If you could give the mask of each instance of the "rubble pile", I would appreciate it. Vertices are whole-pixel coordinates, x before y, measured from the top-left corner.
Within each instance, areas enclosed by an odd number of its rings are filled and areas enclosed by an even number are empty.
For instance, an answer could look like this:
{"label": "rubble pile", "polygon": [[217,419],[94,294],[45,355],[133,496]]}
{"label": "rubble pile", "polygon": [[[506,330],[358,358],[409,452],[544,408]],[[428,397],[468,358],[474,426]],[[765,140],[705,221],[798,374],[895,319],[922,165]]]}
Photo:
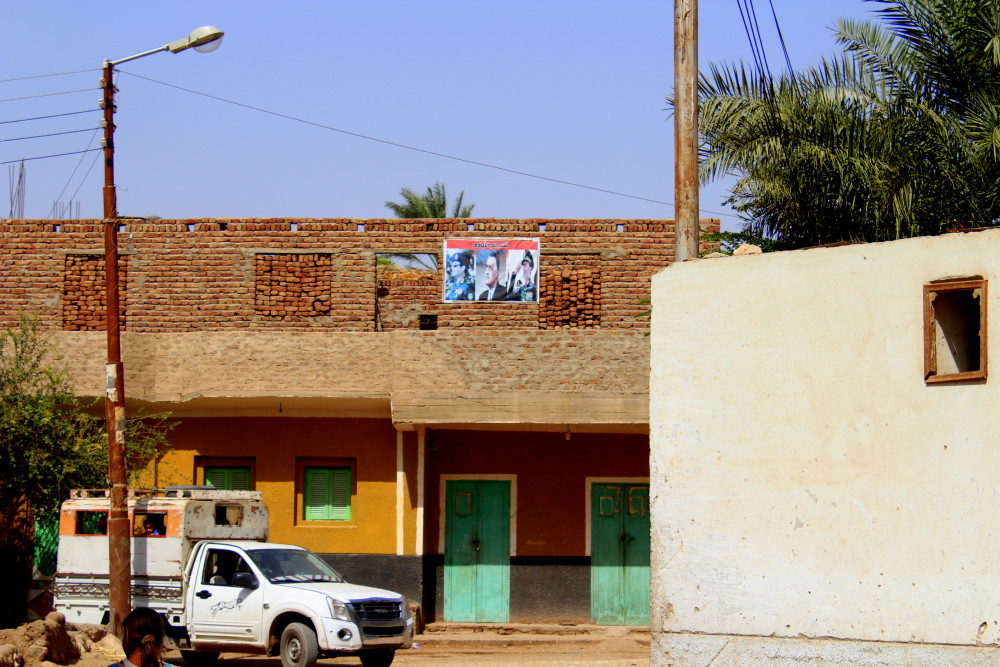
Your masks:
{"label": "rubble pile", "polygon": [[43,620],[31,622],[12,629],[0,629],[0,667],[54,667],[58,665],[79,665],[87,667],[103,667],[123,657],[120,641],[107,633],[104,626],[88,624],[67,624],[64,615],[58,612],[50,612]]}

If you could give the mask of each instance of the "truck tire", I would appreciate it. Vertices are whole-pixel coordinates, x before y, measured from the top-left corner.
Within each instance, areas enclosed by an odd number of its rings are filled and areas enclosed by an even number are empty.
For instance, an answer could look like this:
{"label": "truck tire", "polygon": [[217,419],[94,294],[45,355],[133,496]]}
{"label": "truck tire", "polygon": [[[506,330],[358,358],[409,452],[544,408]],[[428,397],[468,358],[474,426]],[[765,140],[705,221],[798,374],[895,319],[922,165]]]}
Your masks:
{"label": "truck tire", "polygon": [[216,664],[220,654],[217,652],[204,651],[182,650],[181,655],[184,661],[188,667],[210,667]]}
{"label": "truck tire", "polygon": [[280,656],[283,667],[312,667],[318,659],[318,641],[314,630],[305,624],[296,622],[288,625],[282,633],[280,643]]}
{"label": "truck tire", "polygon": [[376,649],[378,650],[361,651],[359,655],[361,662],[364,667],[389,667],[394,660],[395,649]]}

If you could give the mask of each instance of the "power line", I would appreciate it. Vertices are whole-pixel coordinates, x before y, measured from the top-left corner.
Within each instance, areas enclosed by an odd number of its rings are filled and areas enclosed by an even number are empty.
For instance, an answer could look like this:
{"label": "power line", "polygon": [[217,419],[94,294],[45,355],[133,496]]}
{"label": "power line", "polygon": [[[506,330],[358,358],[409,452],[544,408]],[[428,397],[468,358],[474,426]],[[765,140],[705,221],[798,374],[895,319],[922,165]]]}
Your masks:
{"label": "power line", "polygon": [[778,20],[774,6],[773,0],[769,0],[774,21],[788,71],[793,83],[795,82],[795,74],[792,65]]}
{"label": "power line", "polygon": [[78,70],[74,71],[54,73],[17,77],[4,79],[0,79],[0,83],[4,83],[32,79],[67,75],[91,72],[100,71],[99,67],[90,69]]}
{"label": "power line", "polygon": [[90,113],[96,111],[101,111],[97,108],[85,110],[40,116],[28,118],[4,121],[0,121],[0,124],[6,124],[24,122],[45,119],[66,116],[86,113]]}
{"label": "power line", "polygon": [[[206,93],[161,81],[119,69],[118,72],[141,79],[219,101],[277,117],[379,143],[443,158],[523,176],[638,200],[669,206],[673,206],[673,203],[611,190],[531,173],[429,150],[371,136],[331,126]],[[730,217],[738,217],[731,214],[705,210],[703,212]]]}
{"label": "power line", "polygon": [[90,92],[96,89],[92,87],[90,88],[80,89],[68,91],[64,91],[52,93],[41,94],[14,98],[0,99],[0,102],[8,102],[40,98],[45,97],[63,95],[85,92]]}
{"label": "power line", "polygon": [[38,135],[5,139],[0,139],[0,142],[6,142],[13,141],[34,139],[82,132],[89,131],[101,128],[86,128],[75,130],[58,132]]}
{"label": "power line", "polygon": [[49,155],[30,157],[0,162],[0,164],[13,164],[22,161],[26,161],[43,159],[73,155],[95,151],[103,150],[99,147],[78,151],[76,151]]}
{"label": "power line", "polygon": [[[85,158],[85,154],[82,153],[77,163],[59,194],[54,201],[59,201],[69,186],[74,176]],[[71,202],[74,198],[93,167],[100,155],[95,155],[90,167],[84,175],[74,194],[70,198]],[[89,149],[98,135],[100,127],[92,134],[86,148]],[[55,203],[53,206],[51,217],[55,218]]]}

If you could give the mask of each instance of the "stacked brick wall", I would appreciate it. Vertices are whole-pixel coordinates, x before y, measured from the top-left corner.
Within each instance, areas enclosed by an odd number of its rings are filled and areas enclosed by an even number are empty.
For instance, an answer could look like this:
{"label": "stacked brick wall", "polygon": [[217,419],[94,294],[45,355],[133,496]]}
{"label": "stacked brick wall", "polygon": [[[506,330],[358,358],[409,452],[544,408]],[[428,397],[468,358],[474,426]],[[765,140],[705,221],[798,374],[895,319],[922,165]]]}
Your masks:
{"label": "stacked brick wall", "polygon": [[[128,259],[128,272],[122,288],[127,295],[127,331],[135,332],[231,331],[250,327],[268,331],[373,331],[396,328],[417,328],[419,315],[435,315],[440,329],[483,325],[522,328],[549,327],[543,272],[541,304],[524,304],[476,302],[442,304],[439,281],[425,280],[406,286],[376,279],[376,253],[440,253],[446,237],[528,237],[540,239],[542,271],[592,269],[601,278],[591,325],[603,328],[645,329],[649,324],[642,317],[652,274],[672,261],[674,254],[673,221],[644,220],[469,220],[218,219],[210,220],[164,220],[122,223],[119,249]],[[22,311],[37,314],[45,326],[72,330],[94,320],[79,313],[104,307],[75,291],[66,291],[68,255],[103,255],[102,224],[95,220],[52,222],[0,220],[0,323],[12,323]],[[718,231],[717,220],[704,220],[702,231]],[[264,278],[259,261],[272,265],[271,278]],[[280,266],[277,292],[266,291],[275,287],[274,268]]]}
{"label": "stacked brick wall", "polygon": [[[106,314],[106,289],[103,256],[93,255],[66,255],[62,297],[62,316],[64,330],[91,331],[104,330]],[[119,325],[127,328],[127,257],[119,256],[119,284],[124,288],[119,290]]]}

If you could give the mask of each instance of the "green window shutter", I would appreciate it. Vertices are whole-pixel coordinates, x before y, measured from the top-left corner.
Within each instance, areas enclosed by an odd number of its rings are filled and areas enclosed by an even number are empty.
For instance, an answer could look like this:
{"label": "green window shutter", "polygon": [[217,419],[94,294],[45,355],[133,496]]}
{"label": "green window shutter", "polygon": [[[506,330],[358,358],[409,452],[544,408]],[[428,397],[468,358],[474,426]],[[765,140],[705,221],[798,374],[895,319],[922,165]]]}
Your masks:
{"label": "green window shutter", "polygon": [[205,468],[204,473],[205,479],[205,483],[220,489],[229,489],[230,479],[227,468]]}
{"label": "green window shutter", "polygon": [[351,520],[351,472],[350,468],[337,468],[331,470],[331,508],[330,519],[339,520]]}
{"label": "green window shutter", "polygon": [[235,467],[231,469],[231,490],[251,490],[251,482],[250,467]]}
{"label": "green window shutter", "polygon": [[250,467],[246,466],[240,466],[238,467],[206,467],[204,473],[206,484],[210,484],[219,489],[230,490],[251,490],[251,482]]}
{"label": "green window shutter", "polygon": [[304,492],[304,520],[351,520],[351,468],[329,468],[309,467],[304,470],[305,487]]}

